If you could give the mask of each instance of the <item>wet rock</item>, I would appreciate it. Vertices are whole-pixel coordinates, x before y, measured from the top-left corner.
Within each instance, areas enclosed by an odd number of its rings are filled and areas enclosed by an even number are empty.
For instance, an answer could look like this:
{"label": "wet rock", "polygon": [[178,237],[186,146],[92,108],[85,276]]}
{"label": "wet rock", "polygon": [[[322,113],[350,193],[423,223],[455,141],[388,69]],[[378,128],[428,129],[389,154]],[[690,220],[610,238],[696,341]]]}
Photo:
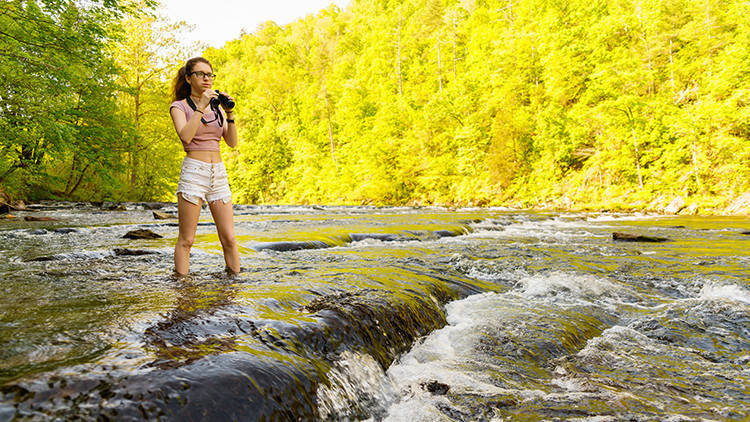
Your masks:
{"label": "wet rock", "polygon": [[122,237],[129,239],[157,239],[162,238],[162,236],[150,230],[144,229],[139,229],[137,230],[129,231]]}
{"label": "wet rock", "polygon": [[102,204],[102,208],[107,210],[114,211],[126,211],[127,209],[124,204],[118,203],[116,203],[106,202]]}
{"label": "wet rock", "polygon": [[273,250],[279,252],[297,251],[311,249],[323,249],[333,246],[321,241],[281,241],[277,242],[265,242],[254,244],[251,248],[257,252],[260,252],[264,250]]}
{"label": "wet rock", "polygon": [[58,260],[53,256],[41,256],[43,257],[39,257],[31,259],[26,260],[26,262],[46,262]]}
{"label": "wet rock", "polygon": [[671,241],[667,238],[658,237],[654,236],[638,235],[631,234],[618,232],[613,232],[612,237],[614,241],[635,242],[658,243]]}
{"label": "wet rock", "polygon": [[55,230],[55,233],[64,234],[72,233],[76,233],[80,231],[79,230],[74,228],[59,228]]}
{"label": "wet rock", "polygon": [[43,235],[48,233],[47,230],[41,229],[37,229],[39,230],[30,230],[28,233],[32,235]]}
{"label": "wet rock", "polygon": [[11,208],[9,204],[5,203],[0,203],[0,214],[5,214],[9,213]]}
{"label": "wet rock", "polygon": [[59,221],[61,220],[51,217],[43,217],[28,216],[24,217],[25,222],[26,221],[37,222],[54,222]]}
{"label": "wet rock", "polygon": [[666,214],[674,215],[679,213],[686,205],[686,201],[684,197],[680,196],[675,197],[665,209]]}
{"label": "wet rock", "polygon": [[[202,227],[215,226],[215,223],[213,222],[199,222],[198,221],[197,226]],[[179,227],[179,224],[177,223],[166,223],[167,226],[174,227]]]}
{"label": "wet rock", "polygon": [[163,208],[163,204],[161,203],[140,203],[139,205],[143,207],[144,209],[149,210],[157,210]]}
{"label": "wet rock", "polygon": [[175,219],[178,217],[176,216],[168,213],[156,211],[152,211],[153,217],[158,220]]}
{"label": "wet rock", "polygon": [[433,394],[440,395],[445,395],[450,390],[450,386],[446,384],[434,380],[430,381],[421,383],[421,387],[425,390]]}
{"label": "wet rock", "polygon": [[140,250],[135,250],[123,248],[117,248],[113,250],[113,251],[116,256],[136,256],[151,255],[158,253],[154,251]]}
{"label": "wet rock", "polygon": [[449,237],[455,237],[460,235],[463,234],[455,230],[438,230],[433,232],[438,238]]}
{"label": "wet rock", "polygon": [[390,234],[368,233],[351,233],[350,236],[353,241],[360,241],[368,239],[371,239],[383,241],[394,241],[398,239],[397,236]]}
{"label": "wet rock", "polygon": [[745,230],[740,233],[743,235],[750,235],[750,230]]}

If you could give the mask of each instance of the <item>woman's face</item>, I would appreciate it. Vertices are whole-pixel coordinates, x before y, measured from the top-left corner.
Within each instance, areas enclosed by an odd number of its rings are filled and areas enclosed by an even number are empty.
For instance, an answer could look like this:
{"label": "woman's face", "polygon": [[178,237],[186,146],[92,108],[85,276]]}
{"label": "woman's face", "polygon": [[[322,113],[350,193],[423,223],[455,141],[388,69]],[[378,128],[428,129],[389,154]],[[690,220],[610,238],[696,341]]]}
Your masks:
{"label": "woman's face", "polygon": [[213,72],[211,66],[202,62],[198,62],[193,68],[190,74],[186,76],[187,82],[191,85],[192,91],[198,94],[202,94],[206,90],[211,88],[213,84]]}

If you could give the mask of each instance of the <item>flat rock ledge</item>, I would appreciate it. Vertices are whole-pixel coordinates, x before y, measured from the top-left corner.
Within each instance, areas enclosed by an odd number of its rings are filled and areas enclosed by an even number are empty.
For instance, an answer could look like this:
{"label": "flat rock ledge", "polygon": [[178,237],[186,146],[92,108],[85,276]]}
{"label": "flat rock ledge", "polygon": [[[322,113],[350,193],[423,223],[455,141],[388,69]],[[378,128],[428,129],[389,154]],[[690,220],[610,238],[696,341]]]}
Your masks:
{"label": "flat rock ledge", "polygon": [[671,239],[661,237],[640,235],[631,234],[619,232],[612,232],[612,238],[614,241],[631,242],[635,242],[656,243],[667,242]]}

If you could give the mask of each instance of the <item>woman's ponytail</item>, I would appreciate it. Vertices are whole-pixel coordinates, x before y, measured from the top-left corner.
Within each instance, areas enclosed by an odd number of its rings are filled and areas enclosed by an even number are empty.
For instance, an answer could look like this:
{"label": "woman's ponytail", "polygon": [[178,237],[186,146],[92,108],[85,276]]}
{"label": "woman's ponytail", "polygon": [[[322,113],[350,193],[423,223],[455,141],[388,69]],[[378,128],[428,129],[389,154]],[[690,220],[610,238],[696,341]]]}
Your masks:
{"label": "woman's ponytail", "polygon": [[191,87],[187,81],[186,76],[191,74],[193,68],[197,63],[201,62],[206,64],[213,69],[209,61],[202,57],[196,57],[188,60],[184,66],[180,68],[173,82],[173,100],[178,101],[183,100],[189,97],[191,93]]}

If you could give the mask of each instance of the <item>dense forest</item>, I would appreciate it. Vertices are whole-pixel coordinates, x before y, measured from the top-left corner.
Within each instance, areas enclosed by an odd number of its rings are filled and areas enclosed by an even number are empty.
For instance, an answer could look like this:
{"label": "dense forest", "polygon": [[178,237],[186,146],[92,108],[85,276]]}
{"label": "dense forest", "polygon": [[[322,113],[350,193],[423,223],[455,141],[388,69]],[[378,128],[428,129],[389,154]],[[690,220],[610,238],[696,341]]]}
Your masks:
{"label": "dense forest", "polygon": [[0,4],[0,69],[5,81],[0,104],[0,188],[14,198],[125,201],[172,200],[183,152],[169,120],[170,85],[177,68],[192,54],[203,54],[215,66],[216,87],[235,96],[240,145],[222,151],[238,203],[509,205],[528,208],[658,210],[680,195],[704,213],[724,209],[750,188],[748,137],[750,133],[750,2],[734,0],[353,0],[344,11],[334,6],[282,27],[270,21],[219,49],[180,45],[177,35],[190,28],[158,17],[158,5],[150,2],[13,0]]}

